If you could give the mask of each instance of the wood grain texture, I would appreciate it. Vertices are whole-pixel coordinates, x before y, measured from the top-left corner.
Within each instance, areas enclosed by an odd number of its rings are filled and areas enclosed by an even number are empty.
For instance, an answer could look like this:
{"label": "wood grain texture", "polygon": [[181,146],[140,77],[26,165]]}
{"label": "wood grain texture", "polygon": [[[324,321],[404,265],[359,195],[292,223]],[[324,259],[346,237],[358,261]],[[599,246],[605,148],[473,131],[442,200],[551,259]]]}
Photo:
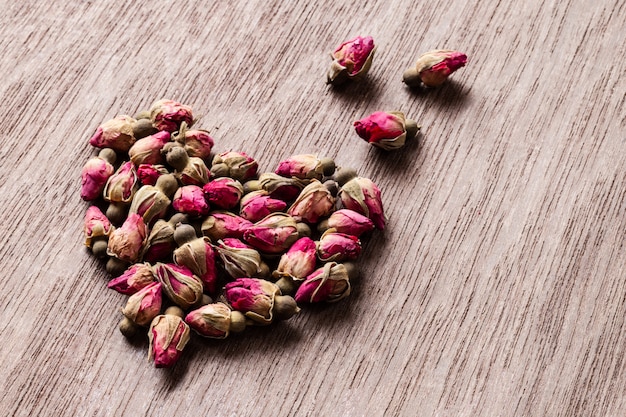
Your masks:
{"label": "wood grain texture", "polygon": [[[626,253],[626,84],[625,3],[618,0],[599,1],[374,1],[359,5],[345,1],[109,1],[0,2],[1,100],[4,109],[0,124],[0,221],[1,319],[0,415],[15,416],[262,416],[626,416]],[[131,345],[117,331],[118,311],[126,298],[106,289],[107,273],[82,247],[82,218],[87,205],[79,198],[80,168],[93,152],[87,140],[101,122],[120,113],[136,113],[163,96],[190,104],[216,140],[216,150],[242,150],[256,157],[266,171],[291,154],[312,152],[334,157],[339,165],[354,167],[381,186],[389,227],[371,237],[361,258],[362,279],[349,299],[332,306],[308,309],[292,320],[223,341],[192,340],[182,361],[172,370],[156,370],[147,362],[146,344]],[[380,153],[357,138],[350,123],[376,110],[402,110],[423,125],[419,140],[397,153]],[[335,90],[324,84],[331,48],[357,34],[372,34],[378,46],[370,76],[362,83]],[[425,93],[408,91],[401,82],[401,74],[423,51],[444,47],[465,51],[470,61],[443,88]]]}

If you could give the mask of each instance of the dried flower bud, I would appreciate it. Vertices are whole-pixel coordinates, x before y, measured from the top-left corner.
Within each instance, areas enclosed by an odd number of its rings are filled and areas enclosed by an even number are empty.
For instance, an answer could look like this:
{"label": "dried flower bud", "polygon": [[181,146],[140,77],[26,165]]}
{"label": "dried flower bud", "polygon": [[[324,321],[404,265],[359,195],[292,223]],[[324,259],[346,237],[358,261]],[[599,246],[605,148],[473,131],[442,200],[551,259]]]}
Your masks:
{"label": "dried flower bud", "polygon": [[385,220],[380,190],[371,180],[363,177],[355,177],[342,186],[339,193],[339,197],[343,205],[343,207],[357,212],[366,216],[371,219],[377,229],[384,229],[385,224]]}
{"label": "dried flower bud", "polygon": [[240,312],[231,310],[226,304],[219,302],[210,304],[204,306],[188,313],[185,320],[189,326],[199,334],[206,337],[218,339],[225,339],[231,332],[241,332],[245,327],[245,318]]}
{"label": "dried flower bud", "polygon": [[398,149],[404,146],[407,139],[413,138],[417,133],[419,128],[413,120],[407,119],[402,112],[375,112],[369,116],[360,120],[354,122],[354,126],[358,135],[372,145],[385,150],[393,150]]}
{"label": "dried flower bud", "polygon": [[108,284],[108,288],[112,289],[122,294],[131,295],[136,293],[147,286],[155,282],[155,279],[151,265],[148,263],[138,263],[131,266],[120,276],[111,280]]}
{"label": "dried flower bud", "polygon": [[310,303],[315,303],[324,301],[329,302],[336,302],[348,296],[351,290],[348,271],[343,264],[339,264],[334,262],[330,262],[318,269],[308,276],[298,289],[294,297],[297,303],[305,302]]}
{"label": "dried flower bud", "polygon": [[170,256],[175,245],[174,238],[175,226],[176,222],[171,221],[175,219],[173,215],[169,222],[161,219],[156,221],[151,230],[143,249],[143,259],[148,262],[153,262],[165,260]]}
{"label": "dried flower bud", "polygon": [[152,123],[158,130],[172,132],[178,130],[182,122],[185,122],[190,127],[193,123],[192,109],[190,107],[175,101],[166,99],[162,99],[153,103],[150,110]]}
{"label": "dried flower bud", "polygon": [[[154,127],[150,118],[150,114],[148,111],[142,114],[135,115],[136,122],[133,125],[133,131],[134,137],[138,140],[154,134],[160,131]],[[146,118],[142,118],[143,116],[147,116]]]}
{"label": "dried flower bud", "polygon": [[258,251],[244,244],[236,239],[231,238],[219,241],[215,249],[221,259],[227,274],[233,278],[256,277],[261,277],[265,275],[265,269],[261,256]]}
{"label": "dried flower bud", "polygon": [[148,326],[155,317],[160,313],[162,302],[162,284],[158,282],[152,282],[152,283],[130,296],[125,307],[122,310],[122,314],[137,325],[144,326]]}
{"label": "dried flower bud", "polygon": [[129,150],[128,153],[131,161],[137,166],[141,164],[160,164],[163,160],[161,150],[165,144],[170,141],[170,133],[166,131],[162,131],[138,140],[137,140]]}
{"label": "dried flower bud", "polygon": [[215,156],[212,162],[211,173],[213,177],[230,177],[239,181],[243,182],[256,176],[258,167],[258,163],[253,158],[242,152],[235,152],[232,151],[219,154]]}
{"label": "dried flower bud", "polygon": [[273,272],[272,276],[276,279],[288,276],[297,281],[302,281],[315,270],[316,262],[316,243],[308,237],[304,237],[297,240],[280,259],[277,270]]}
{"label": "dried flower bud", "polygon": [[199,186],[193,185],[186,185],[179,188],[174,196],[172,205],[175,210],[181,213],[184,213],[194,217],[206,216],[210,210],[209,204],[207,202],[203,190]]}
{"label": "dried flower bud", "polygon": [[203,186],[205,197],[210,205],[221,209],[230,209],[236,206],[239,202],[243,194],[243,187],[239,181],[228,177],[220,177],[209,182]]}
{"label": "dried flower bud", "polygon": [[94,200],[102,196],[103,191],[108,179],[115,171],[113,166],[110,162],[99,156],[89,159],[82,169],[81,176],[82,183],[81,188],[81,198],[86,201]]}
{"label": "dried flower bud", "polygon": [[85,244],[88,248],[92,248],[93,242],[99,238],[108,238],[108,237],[114,229],[109,220],[97,206],[90,206],[87,210],[85,215],[84,224]]}
{"label": "dried flower bud", "polygon": [[217,241],[226,238],[235,238],[242,239],[244,231],[253,225],[251,222],[228,211],[212,211],[209,215],[202,223],[201,228],[203,235],[208,237],[213,241]]}
{"label": "dried flower bud", "polygon": [[326,186],[317,180],[312,180],[312,182],[303,189],[298,197],[288,210],[288,214],[298,221],[304,221],[310,223],[317,223],[320,217],[326,217],[334,210],[335,204],[335,199]]}
{"label": "dried flower bud", "polygon": [[146,224],[150,225],[156,220],[164,217],[169,207],[171,202],[170,198],[178,186],[176,179],[172,174],[166,174],[159,177],[155,186],[147,185],[141,187],[136,193],[130,206],[129,213],[136,213],[142,216]]}
{"label": "dried flower bud", "polygon": [[355,211],[347,209],[341,209],[332,213],[328,219],[320,223],[318,230],[322,232],[329,228],[334,228],[337,232],[352,235],[358,237],[362,234],[374,230],[374,223],[367,217]]}
{"label": "dried flower bud", "polygon": [[210,155],[215,142],[207,130],[194,130],[188,129],[187,123],[182,123],[179,131],[174,140],[182,144],[189,157],[198,157],[202,159],[207,159]]}
{"label": "dried flower bud", "polygon": [[210,173],[203,159],[196,157],[189,157],[188,163],[183,170],[177,172],[177,175],[181,183],[185,185],[195,185],[202,186],[208,182]]}
{"label": "dried flower bud", "polygon": [[102,148],[110,148],[119,152],[127,152],[134,143],[135,139],[133,133],[133,126],[136,120],[130,116],[125,115],[121,115],[104,123],[98,127],[96,132],[90,140],[90,144],[95,147]]}
{"label": "dried flower bud", "polygon": [[273,309],[276,295],[281,295],[279,288],[274,284],[265,280],[253,278],[240,278],[225,285],[225,296],[228,302],[234,309],[242,312],[247,317],[257,324],[266,325],[271,323],[273,319]]}
{"label": "dried flower bud", "polygon": [[318,245],[317,252],[319,259],[323,262],[328,262],[332,261],[339,262],[351,260],[355,260],[359,255],[361,251],[361,244],[358,238],[354,236],[342,233],[338,233],[333,229],[328,229],[321,237]]}
{"label": "dried flower bud", "polygon": [[368,36],[364,37],[358,36],[356,38],[341,44],[331,55],[333,59],[330,70],[327,75],[327,82],[335,85],[340,84],[349,79],[355,79],[364,76],[370,69],[375,49],[374,41],[372,37]]}
{"label": "dried flower bud", "polygon": [[203,286],[199,278],[192,273],[187,267],[166,263],[158,263],[153,267],[156,278],[163,284],[163,290],[170,300],[183,309],[187,309],[198,302],[202,298]]}
{"label": "dried flower bud", "polygon": [[263,190],[249,192],[241,198],[240,205],[240,216],[252,222],[256,222],[262,219],[268,215],[275,212],[283,211],[287,206],[286,202],[278,199],[274,199],[270,197],[269,193]]}
{"label": "dried flower bud", "polygon": [[155,367],[160,368],[173,366],[178,360],[184,348],[190,339],[190,329],[180,316],[171,314],[157,315],[152,321],[148,332],[149,340],[149,360],[154,359]]}
{"label": "dried flower bud", "polygon": [[147,228],[141,216],[135,213],[130,213],[120,228],[114,230],[109,237],[107,253],[123,261],[130,263],[135,263],[140,257],[142,247],[147,237]]}
{"label": "dried flower bud", "polygon": [[461,52],[450,50],[433,50],[422,55],[417,61],[414,67],[407,70],[403,75],[403,81],[409,86],[414,87],[419,86],[422,82],[425,86],[432,87],[436,87],[444,83],[449,75],[466,64],[467,60],[467,56]]}
{"label": "dried flower bud", "polygon": [[267,191],[271,197],[285,201],[293,201],[299,194],[308,182],[297,178],[287,178],[274,173],[264,173],[259,176],[258,188]]}
{"label": "dried flower bud", "polygon": [[321,180],[325,176],[329,176],[333,174],[335,169],[334,161],[328,158],[320,159],[315,155],[309,154],[304,154],[302,155],[296,155],[291,157],[286,160],[280,162],[275,172],[277,174],[286,177],[294,177],[302,179],[314,179]]}
{"label": "dried flower bud", "polygon": [[174,262],[178,265],[185,266],[195,275],[199,278],[202,283],[204,291],[212,294],[216,292],[217,275],[215,263],[215,254],[209,239],[205,237],[203,238],[197,238],[183,244],[173,252],[173,256]]}
{"label": "dried flower bud", "polygon": [[295,219],[291,216],[285,213],[273,213],[256,223],[246,229],[243,235],[244,241],[262,252],[272,254],[277,254],[285,251],[298,239],[299,235]]}
{"label": "dried flower bud", "polygon": [[113,175],[108,179],[103,192],[105,200],[109,202],[122,203],[129,203],[133,198],[135,192],[138,186],[138,179],[134,163],[130,162],[123,163]]}
{"label": "dried flower bud", "polygon": [[139,180],[142,185],[155,185],[158,178],[163,175],[170,173],[163,165],[140,164],[137,168],[137,175]]}

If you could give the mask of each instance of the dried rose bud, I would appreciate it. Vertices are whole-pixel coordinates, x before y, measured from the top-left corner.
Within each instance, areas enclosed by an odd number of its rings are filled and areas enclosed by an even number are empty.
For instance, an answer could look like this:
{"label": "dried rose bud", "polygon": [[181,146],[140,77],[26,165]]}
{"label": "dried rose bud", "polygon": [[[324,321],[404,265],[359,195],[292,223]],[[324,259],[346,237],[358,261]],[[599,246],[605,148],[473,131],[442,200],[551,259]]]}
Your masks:
{"label": "dried rose bud", "polygon": [[287,206],[286,202],[278,199],[274,199],[270,197],[269,193],[263,190],[249,192],[241,198],[240,205],[240,216],[252,222],[256,222],[262,219],[268,215],[275,212],[283,211]]}
{"label": "dried rose bud", "polygon": [[383,230],[385,225],[385,220],[380,190],[371,180],[363,177],[355,177],[342,186],[339,193],[339,197],[343,205],[343,207],[357,212],[366,216],[372,220],[376,228]]}
{"label": "dried rose bud", "polygon": [[202,298],[203,286],[199,278],[193,274],[191,270],[186,267],[168,263],[158,263],[153,267],[156,278],[163,284],[163,290],[170,300],[183,309],[187,309],[198,302]]}
{"label": "dried rose bud", "polygon": [[202,223],[201,228],[203,235],[208,237],[213,241],[217,241],[226,238],[242,238],[244,231],[253,225],[253,223],[228,211],[212,211]]}
{"label": "dried rose bud", "polygon": [[207,130],[194,130],[188,129],[186,123],[183,123],[178,133],[175,137],[174,140],[182,145],[187,153],[189,157],[198,157],[202,159],[207,159],[210,155],[215,142]]}
{"label": "dried rose bud", "polygon": [[183,170],[177,172],[178,178],[182,184],[187,185],[195,185],[202,186],[208,182],[210,173],[203,159],[196,157],[190,157],[188,163]]}
{"label": "dried rose bud", "polygon": [[137,168],[137,175],[139,180],[142,185],[155,185],[157,180],[161,175],[167,174],[170,172],[162,165],[140,164]]}
{"label": "dried rose bud", "polygon": [[109,220],[97,206],[90,206],[86,212],[84,222],[85,246],[92,248],[93,243],[100,238],[108,238],[108,237],[114,229]]}
{"label": "dried rose bud", "polygon": [[147,263],[138,263],[131,266],[120,276],[111,280],[108,284],[108,288],[112,289],[122,294],[129,295],[137,293],[138,291],[155,282],[155,279],[151,265]]}
{"label": "dried rose bud", "polygon": [[262,252],[272,254],[277,254],[285,251],[298,239],[299,235],[295,219],[291,216],[285,213],[273,213],[256,223],[246,229],[243,235],[244,241]]}
{"label": "dried rose bud", "polygon": [[323,262],[330,262],[332,261],[339,262],[351,260],[355,260],[359,255],[361,251],[361,244],[358,238],[354,236],[342,233],[338,233],[333,229],[328,229],[321,237],[317,249],[318,258]]}
{"label": "dried rose bud", "polygon": [[258,167],[258,163],[252,158],[245,153],[241,152],[235,152],[231,151],[219,154],[214,157],[211,168],[211,175],[215,177],[230,177],[239,181],[243,182],[256,176]]}
{"label": "dried rose bud", "polygon": [[159,177],[155,186],[146,185],[141,187],[136,193],[130,206],[129,213],[136,213],[142,216],[146,224],[149,225],[159,219],[164,217],[170,205],[172,196],[178,187],[178,183],[172,174],[166,174]]}
{"label": "dried rose bud", "polygon": [[[138,140],[154,134],[160,131],[154,127],[150,118],[150,112],[145,112],[147,113],[135,115],[136,122],[133,125],[133,131],[134,137]],[[142,118],[145,114],[146,118]]]}
{"label": "dried rose bud", "polygon": [[409,86],[414,87],[419,86],[422,82],[425,86],[432,87],[436,87],[444,83],[449,75],[465,65],[467,61],[467,56],[461,52],[450,50],[433,50],[422,55],[417,61],[414,67],[407,70],[403,75],[403,81]]}
{"label": "dried rose bud", "polygon": [[123,261],[130,263],[135,263],[140,257],[142,247],[147,237],[147,228],[141,216],[135,213],[130,213],[120,228],[114,230],[109,237],[107,253]]}
{"label": "dried rose bud", "polygon": [[232,239],[219,240],[215,250],[222,261],[225,270],[228,275],[233,278],[256,277],[260,277],[265,276],[268,271],[258,251],[244,244],[236,239]]}
{"label": "dried rose bud", "polygon": [[325,176],[330,176],[334,173],[335,167],[334,161],[329,158],[319,159],[316,155],[308,154],[304,154],[302,155],[296,155],[291,157],[286,160],[280,162],[275,172],[277,174],[286,177],[294,177],[302,179],[316,179],[321,180]]}
{"label": "dried rose bud", "polygon": [[163,162],[163,158],[161,151],[164,145],[170,141],[170,133],[166,131],[161,131],[141,139],[137,140],[129,150],[128,153],[131,161],[137,166],[141,164],[159,164]]}
{"label": "dried rose bud", "polygon": [[178,360],[184,348],[190,339],[190,328],[181,317],[183,313],[179,313],[181,316],[173,314],[168,314],[166,309],[166,314],[157,316],[152,320],[148,334],[149,338],[149,359],[154,361],[155,367],[160,368],[173,366]]}
{"label": "dried rose bud", "polygon": [[287,212],[290,215],[297,221],[304,221],[310,223],[317,223],[320,217],[326,217],[335,209],[335,199],[326,186],[317,180],[312,180],[312,182],[303,189],[298,197]]}
{"label": "dried rose bud", "polygon": [[314,241],[308,237],[304,237],[297,240],[280,259],[277,269],[273,272],[272,276],[276,279],[288,276],[297,281],[302,281],[315,270],[316,262],[316,245]]}
{"label": "dried rose bud", "polygon": [[90,140],[90,144],[95,147],[102,148],[110,148],[119,152],[127,152],[134,143],[135,139],[133,133],[133,126],[136,120],[130,116],[126,115],[120,115],[104,123],[98,127],[96,132]]}
{"label": "dried rose bud", "polygon": [[372,145],[385,150],[393,150],[398,149],[404,146],[407,139],[413,138],[420,129],[413,120],[406,119],[402,112],[375,112],[369,116],[360,120],[354,122],[354,126],[358,135]]}
{"label": "dried rose bud", "polygon": [[369,218],[355,211],[347,209],[341,209],[332,213],[330,217],[319,224],[318,231],[323,232],[327,229],[332,228],[339,232],[359,237],[361,234],[369,232],[374,229],[374,224]]}
{"label": "dried rose bud", "polygon": [[133,198],[135,192],[138,186],[138,179],[135,167],[133,163],[129,161],[121,165],[115,173],[108,180],[103,190],[104,199],[109,202],[122,203],[129,203]]}
{"label": "dried rose bud", "polygon": [[287,202],[292,201],[299,195],[301,190],[309,183],[297,178],[287,178],[274,173],[264,173],[259,176],[258,185],[259,189],[265,190],[273,198],[279,199]]}
{"label": "dried rose bud", "polygon": [[105,155],[99,155],[88,160],[84,166],[81,173],[81,197],[83,200],[90,201],[101,197],[105,186],[108,180],[113,174],[115,170],[112,164],[115,160],[115,153],[112,153],[112,161],[107,160],[104,156],[109,154],[105,152],[109,148],[105,148],[100,153]]}
{"label": "dried rose bud", "polygon": [[193,123],[192,109],[190,107],[175,101],[166,99],[162,99],[153,103],[150,110],[152,123],[158,130],[172,132],[178,130],[182,122],[185,122],[190,127]]}
{"label": "dried rose bud", "polygon": [[351,290],[348,271],[344,265],[333,262],[329,262],[308,276],[298,289],[294,297],[297,303],[315,303],[324,301],[329,302],[336,302],[348,296]]}
{"label": "dried rose bud", "polygon": [[371,36],[362,37],[358,35],[356,38],[341,44],[331,55],[333,59],[330,70],[327,75],[327,82],[333,84],[337,85],[342,83],[349,79],[355,79],[364,76],[370,69],[375,49],[374,41]]}
{"label": "dried rose bud", "polygon": [[230,209],[236,206],[239,202],[243,194],[243,187],[239,181],[228,177],[220,177],[209,182],[202,187],[206,198],[210,205],[222,209]]}
{"label": "dried rose bud", "polygon": [[144,326],[148,326],[155,317],[160,313],[162,302],[162,284],[158,282],[152,282],[152,283],[130,296],[125,306],[122,310],[122,314],[137,325]]}
{"label": "dried rose bud", "polygon": [[161,219],[156,221],[151,230],[143,249],[143,253],[142,257],[145,261],[155,263],[153,262],[167,260],[170,256],[175,246],[174,235],[176,223],[185,223],[189,220],[185,214],[177,213],[171,217],[169,221],[166,221]]}
{"label": "dried rose bud", "polygon": [[225,296],[229,304],[236,310],[240,311],[257,324],[266,325],[271,323],[273,319],[273,309],[276,295],[281,295],[280,290],[276,285],[266,280],[253,278],[240,278],[225,285]]}
{"label": "dried rose bud", "polygon": [[198,309],[189,312],[185,318],[186,323],[195,331],[199,334],[206,337],[218,339],[225,339],[231,332],[242,332],[245,328],[245,317],[240,311],[233,311],[224,303],[218,302],[203,306]]}
{"label": "dried rose bud", "polygon": [[202,188],[196,185],[186,185],[179,188],[174,196],[172,205],[175,210],[181,213],[184,213],[194,217],[206,216],[209,213],[210,209],[209,205],[205,198]]}
{"label": "dried rose bud", "polygon": [[216,290],[217,276],[215,261],[215,254],[209,239],[205,237],[203,238],[197,238],[183,244],[173,252],[173,256],[174,262],[178,265],[185,266],[197,276],[201,281],[205,292],[213,294]]}

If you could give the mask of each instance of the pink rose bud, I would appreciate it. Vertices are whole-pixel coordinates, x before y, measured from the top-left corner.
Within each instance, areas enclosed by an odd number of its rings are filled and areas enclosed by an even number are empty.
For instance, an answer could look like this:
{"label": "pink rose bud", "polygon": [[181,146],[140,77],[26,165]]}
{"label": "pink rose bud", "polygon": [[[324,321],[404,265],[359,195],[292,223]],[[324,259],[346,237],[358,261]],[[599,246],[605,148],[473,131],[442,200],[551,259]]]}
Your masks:
{"label": "pink rose bud", "polygon": [[354,236],[337,232],[333,229],[328,229],[321,237],[318,245],[317,252],[319,259],[323,262],[339,262],[351,260],[355,260],[359,255],[361,251],[361,244],[358,238]]}
{"label": "pink rose bud", "polygon": [[326,186],[317,180],[312,180],[312,182],[303,189],[296,200],[288,210],[288,214],[298,221],[304,221],[308,223],[317,223],[320,217],[326,217],[335,209],[335,198]]}
{"label": "pink rose bud", "polygon": [[155,278],[150,263],[138,263],[133,265],[132,265],[120,276],[111,280],[108,284],[108,288],[112,289],[122,294],[129,295],[137,293],[138,291],[155,282]]}
{"label": "pink rose bud", "polygon": [[203,238],[197,238],[183,244],[173,252],[173,259],[176,264],[186,267],[201,280],[205,292],[212,294],[216,292],[217,274],[215,260],[215,254],[209,239],[205,237]]}
{"label": "pink rose bud", "polygon": [[297,281],[303,280],[315,270],[316,262],[316,245],[314,241],[307,237],[302,237],[293,244],[285,254],[281,257],[276,271],[272,274],[274,278],[278,278],[288,276]]}
{"label": "pink rose bud", "polygon": [[152,321],[148,332],[149,340],[149,359],[154,361],[155,367],[160,368],[173,366],[178,360],[184,348],[190,339],[190,328],[181,317],[171,314],[157,315]]}
{"label": "pink rose bud", "polygon": [[385,150],[393,150],[398,149],[404,146],[407,139],[413,138],[420,129],[413,120],[406,119],[404,114],[400,112],[375,112],[369,116],[360,120],[354,122],[354,126],[358,135],[372,145]]}
{"label": "pink rose bud", "polygon": [[132,162],[128,161],[120,166],[115,174],[114,174],[108,179],[103,192],[105,200],[109,202],[122,203],[128,203],[132,200],[138,185],[138,179],[135,167]]}
{"label": "pink rose bud", "polygon": [[277,174],[286,177],[294,177],[302,179],[314,179],[321,180],[325,176],[331,176],[334,172],[335,168],[334,161],[329,158],[319,159],[316,155],[306,154],[301,155],[295,155],[286,160],[280,162],[275,172]]}
{"label": "pink rose bud", "polygon": [[174,196],[172,205],[175,210],[181,213],[189,214],[190,216],[197,217],[208,215],[210,208],[208,202],[207,202],[202,188],[196,185],[186,185],[179,188]]}
{"label": "pink rose bud", "polygon": [[249,192],[241,198],[240,205],[240,216],[252,222],[256,222],[262,219],[268,215],[275,212],[283,211],[287,206],[286,202],[278,199],[274,199],[270,197],[269,193],[263,190]]}
{"label": "pink rose bud", "polygon": [[144,326],[148,326],[155,317],[160,313],[162,302],[162,284],[158,282],[152,282],[152,283],[130,296],[125,307],[122,310],[122,314],[137,325]]}
{"label": "pink rose bud", "polygon": [[433,50],[422,55],[417,61],[414,67],[407,70],[403,76],[403,81],[409,86],[414,87],[419,86],[422,82],[425,86],[432,87],[436,87],[444,83],[449,75],[465,65],[467,61],[467,56],[461,52],[450,50]]}
{"label": "pink rose bud", "polygon": [[195,304],[201,299],[203,291],[203,285],[199,278],[193,274],[191,270],[186,267],[168,263],[157,263],[153,268],[157,280],[163,284],[163,290],[170,300],[183,309],[187,309],[191,306]]}
{"label": "pink rose bud", "polygon": [[335,229],[338,233],[343,233],[358,237],[362,234],[372,231],[374,228],[373,222],[367,217],[355,211],[347,209],[341,209],[332,213],[330,217],[325,222],[324,226]]}
{"label": "pink rose bud", "polygon": [[90,144],[95,147],[102,148],[110,148],[119,152],[127,152],[134,143],[135,139],[133,133],[133,125],[135,124],[136,120],[130,116],[125,115],[121,115],[102,124],[90,140]]}
{"label": "pink rose bud", "polygon": [[365,75],[370,69],[374,53],[375,47],[373,38],[370,36],[363,37],[359,36],[354,39],[343,43],[331,54],[333,61],[330,69],[327,75],[327,82],[333,84],[339,84],[344,82],[349,79],[359,78]]}
{"label": "pink rose bud", "polygon": [[83,200],[90,201],[101,197],[105,186],[108,180],[113,174],[115,170],[112,164],[108,161],[99,156],[89,159],[82,169],[81,176],[82,183],[81,190],[81,197]]}
{"label": "pink rose bud", "polygon": [[183,170],[177,172],[177,175],[181,183],[185,185],[195,185],[202,186],[208,182],[210,173],[205,163],[201,158],[195,157],[190,157],[188,163]]}
{"label": "pink rose bud", "polygon": [[166,174],[159,177],[155,186],[146,185],[141,187],[135,194],[128,213],[136,213],[142,216],[146,225],[151,225],[157,220],[164,217],[171,204],[171,198],[178,186],[176,179],[172,174]]}
{"label": "pink rose bud", "polygon": [[259,189],[266,191],[273,198],[282,200],[287,202],[292,201],[299,195],[301,190],[309,183],[297,178],[287,178],[274,173],[264,173],[259,176],[258,185]]}
{"label": "pink rose bud", "polygon": [[348,296],[351,290],[349,279],[348,271],[344,265],[331,262],[318,269],[308,276],[298,289],[294,297],[297,303],[302,303],[336,302]]}
{"label": "pink rose bud", "polygon": [[203,306],[188,313],[185,320],[189,326],[199,334],[205,337],[220,339],[226,338],[231,332],[239,332],[245,330],[245,317],[239,311],[233,311],[224,303],[218,302]]}
{"label": "pink rose bud", "polygon": [[202,223],[201,228],[203,235],[208,237],[215,242],[221,239],[228,238],[236,238],[241,239],[245,230],[246,230],[253,225],[253,223],[228,211],[212,211],[209,215]]}
{"label": "pink rose bud", "polygon": [[137,167],[137,175],[139,180],[142,185],[155,185],[157,180],[161,175],[167,174],[170,172],[163,165],[141,164]]}
{"label": "pink rose bud", "polygon": [[243,235],[244,241],[262,252],[272,254],[277,254],[286,251],[299,237],[296,220],[291,216],[285,213],[273,213],[246,229]]}
{"label": "pink rose bud", "polygon": [[205,197],[211,206],[223,209],[230,209],[236,206],[239,202],[243,194],[243,187],[239,181],[228,177],[220,177],[209,182],[203,186]]}
{"label": "pink rose bud", "polygon": [[139,259],[143,245],[147,237],[147,228],[141,216],[131,212],[120,228],[114,230],[109,237],[107,253],[123,261],[130,263],[134,263]]}
{"label": "pink rose bud", "polygon": [[195,130],[187,129],[186,123],[184,126],[182,125],[174,140],[181,144],[190,157],[197,157],[206,160],[210,155],[215,142],[207,130]]}
{"label": "pink rose bud", "polygon": [[263,325],[270,324],[273,319],[273,309],[276,295],[281,295],[280,290],[275,284],[265,280],[253,278],[240,278],[225,285],[225,296],[228,302],[233,308],[245,314],[245,316],[257,323]]}
{"label": "pink rose bud", "polygon": [[262,277],[266,275],[268,271],[267,267],[262,260],[261,256],[258,251],[246,245],[237,239],[230,238],[219,241],[215,249],[221,260],[225,270],[228,275],[233,278],[258,277]]}
{"label": "pink rose bud", "polygon": [[106,257],[107,243],[109,236],[114,229],[110,221],[97,206],[90,206],[85,214],[84,225],[85,245],[92,250],[93,254],[99,257]]}
{"label": "pink rose bud", "polygon": [[231,151],[219,154],[215,156],[212,162],[211,173],[212,177],[229,177],[237,180],[243,182],[256,176],[258,168],[258,163],[252,158],[245,153],[241,152],[235,152]]}
{"label": "pink rose bud", "polygon": [[343,185],[339,192],[339,197],[344,207],[364,215],[371,219],[377,229],[384,229],[385,224],[385,220],[380,190],[370,179],[359,177],[355,177]]}
{"label": "pink rose bud", "polygon": [[129,150],[128,153],[131,161],[137,166],[141,164],[158,164],[164,161],[161,151],[164,145],[170,141],[170,133],[166,131],[161,131],[141,139],[137,140]]}
{"label": "pink rose bud", "polygon": [[172,132],[178,130],[182,122],[185,122],[190,127],[193,123],[193,117],[191,108],[178,102],[171,100],[163,99],[153,103],[150,110],[152,123],[158,130]]}

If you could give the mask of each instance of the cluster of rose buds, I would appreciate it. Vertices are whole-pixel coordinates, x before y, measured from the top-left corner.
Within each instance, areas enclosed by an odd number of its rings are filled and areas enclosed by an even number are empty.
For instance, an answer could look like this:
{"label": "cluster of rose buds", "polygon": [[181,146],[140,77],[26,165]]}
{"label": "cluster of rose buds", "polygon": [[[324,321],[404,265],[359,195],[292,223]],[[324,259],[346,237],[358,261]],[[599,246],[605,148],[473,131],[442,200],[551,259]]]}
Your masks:
{"label": "cluster of rose buds", "polygon": [[[100,150],[83,167],[81,197],[90,203],[84,222],[85,243],[95,256],[102,259],[112,277],[108,287],[129,297],[121,312],[120,331],[127,337],[142,333],[149,337],[149,356],[157,367],[168,367],[176,363],[192,334],[219,339],[242,332],[249,326],[264,326],[293,317],[306,304],[338,301],[348,296],[357,274],[354,263],[362,251],[361,237],[376,228],[384,229],[385,219],[380,190],[374,182],[347,168],[336,168],[333,160],[312,155],[296,155],[280,162],[273,172],[259,173],[257,160],[242,152],[213,153],[214,141],[206,130],[192,128],[194,121],[191,108],[171,100],[159,100],[147,111],[133,116],[119,116],[101,125],[89,142]],[[399,136],[414,128],[403,116],[397,115],[396,124],[405,130]],[[343,59],[340,63],[353,72],[356,68]]]}

